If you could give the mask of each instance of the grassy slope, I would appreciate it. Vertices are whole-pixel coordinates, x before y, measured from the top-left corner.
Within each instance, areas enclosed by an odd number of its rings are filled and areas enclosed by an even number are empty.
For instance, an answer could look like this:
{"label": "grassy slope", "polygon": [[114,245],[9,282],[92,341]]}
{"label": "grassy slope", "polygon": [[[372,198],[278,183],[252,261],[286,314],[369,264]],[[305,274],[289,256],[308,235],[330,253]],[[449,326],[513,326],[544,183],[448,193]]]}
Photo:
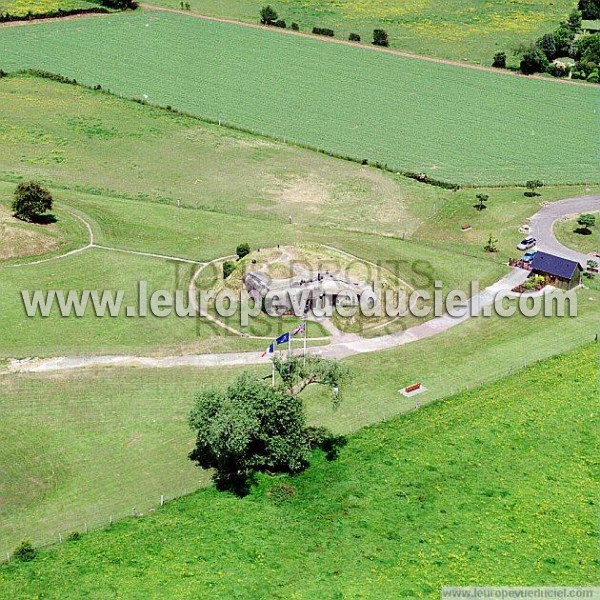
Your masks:
{"label": "grassy slope", "polygon": [[49,257],[65,253],[87,244],[87,232],[84,224],[71,214],[62,208],[55,205],[52,213],[56,219],[56,223],[46,224],[36,224],[23,222],[13,216],[11,204],[14,185],[8,186],[0,181],[0,259],[3,264],[13,264],[31,261],[36,257],[42,255]]}
{"label": "grassy slope", "polygon": [[[50,374],[0,375],[0,436],[5,441],[0,447],[0,464],[10,466],[4,487],[0,486],[3,507],[0,511],[0,554],[11,550],[24,535],[45,543],[87,524],[106,524],[111,515],[116,518],[129,515],[133,506],[142,511],[157,505],[160,493],[171,496],[194,490],[206,483],[206,477],[190,467],[185,456],[192,438],[184,420],[195,392],[208,382],[219,383],[233,376],[233,370],[208,370],[186,369],[163,370],[108,369]],[[497,378],[534,361],[578,347],[582,342],[592,339],[597,327],[598,290],[587,290],[580,295],[579,318],[557,320],[550,325],[546,318],[527,318],[473,320],[442,335],[386,352],[354,357],[347,362],[359,375],[349,388],[339,409],[333,411],[326,389],[310,388],[305,396],[311,422],[323,424],[343,434],[411,410],[415,402],[398,395],[399,388],[420,380],[429,390],[418,398],[422,405]],[[260,367],[257,372],[269,376],[268,367]]]}
{"label": "grassy slope", "polygon": [[[0,138],[3,150],[0,160],[0,179],[41,178],[53,184],[102,193],[103,198],[85,197],[85,203],[77,202],[81,209],[95,216],[102,239],[139,249],[142,237],[144,249],[157,252],[184,253],[191,258],[210,258],[231,252],[229,239],[222,239],[211,226],[198,235],[192,231],[198,224],[183,217],[176,221],[166,208],[139,206],[125,215],[131,223],[135,212],[144,209],[157,218],[137,231],[134,239],[122,235],[124,229],[113,224],[113,215],[125,213],[115,196],[120,194],[171,205],[175,204],[267,220],[264,228],[275,227],[278,233],[286,230],[290,215],[295,225],[315,225],[407,237],[479,256],[490,232],[500,239],[502,259],[511,256],[520,235],[517,228],[539,208],[540,198],[524,198],[522,189],[512,188],[446,191],[372,169],[257,138],[79,88],[30,77],[14,77],[0,81]],[[542,198],[548,201],[599,191],[599,186],[558,187],[545,187]],[[221,217],[227,224],[225,231],[242,237],[259,228],[255,219],[249,227],[243,220]],[[472,208],[478,190],[490,195],[489,208],[481,213]],[[0,198],[9,201],[13,188],[0,186]],[[467,221],[474,229],[462,234],[460,226]],[[172,224],[165,233],[165,221]],[[220,218],[209,214],[214,223]],[[262,238],[256,242],[267,246]],[[179,228],[191,229],[184,234]]]}
{"label": "grassy slope", "polygon": [[[596,158],[598,124],[594,114],[596,91],[592,88],[494,74],[384,54],[227,24],[206,22],[186,16],[153,12],[140,12],[97,19],[43,23],[25,29],[7,28],[0,31],[0,45],[4,70],[35,66],[76,78],[88,84],[99,84],[128,96],[148,96],[150,102],[171,106],[200,115],[358,158],[369,158],[396,168],[428,173],[439,178],[470,183],[519,183],[536,176],[548,182],[576,183],[597,180]],[[137,68],[131,69],[120,59],[124,51]]]}
{"label": "grassy slope", "polygon": [[554,358],[499,382],[353,435],[337,462],[328,463],[319,457],[307,472],[293,479],[281,478],[291,491],[282,497],[276,490],[281,481],[261,477],[260,487],[244,501],[208,489],[170,504],[152,516],[118,523],[111,528],[45,551],[31,564],[12,564],[0,570],[0,585],[6,597],[43,594],[47,598],[104,597],[117,593],[130,597],[254,597],[337,598],[342,596],[395,597],[438,597],[441,585],[591,585],[596,579],[597,412],[595,375],[596,345],[589,345],[571,354]]}
{"label": "grassy slope", "polygon": [[[347,39],[350,32],[358,33],[367,44],[371,42],[373,28],[384,28],[390,36],[391,46],[406,51],[457,60],[466,57],[472,61],[490,65],[493,54],[500,49],[509,51],[521,42],[535,39],[542,34],[554,29],[576,4],[571,0],[560,0],[550,3],[539,0],[521,0],[517,2],[499,0],[483,3],[475,3],[468,0],[452,0],[448,3],[441,0],[378,0],[348,0],[341,2],[330,0],[278,0],[272,3],[290,27],[292,21],[299,22],[303,31],[311,31],[313,26],[329,27],[334,29],[338,38]],[[190,0],[191,10],[202,14],[256,23],[262,2],[258,0]],[[180,3],[176,0],[151,0],[151,4],[180,8]]]}
{"label": "grassy slope", "polygon": [[[17,268],[9,265],[0,268],[4,294],[3,308],[6,319],[3,339],[0,343],[0,357],[48,356],[114,353],[165,354],[188,352],[211,352],[258,349],[265,343],[237,338],[202,321],[172,317],[161,319],[94,318],[91,312],[82,319],[61,319],[57,313],[46,319],[25,317],[20,294],[21,289],[34,290],[121,290],[126,290],[125,306],[133,302],[138,281],[147,281],[149,290],[186,290],[193,269],[188,265],[177,265],[168,259],[158,259],[92,249],[79,254],[43,264]],[[283,244],[315,242],[332,245],[372,261],[380,262],[414,287],[431,288],[434,280],[442,280],[447,290],[461,287],[468,290],[469,281],[480,280],[482,287],[496,281],[507,269],[498,259],[472,258],[388,237],[362,234],[327,228],[280,225],[275,229],[271,221],[204,211],[136,200],[113,198],[57,189],[53,193],[63,207],[73,208],[88,219],[95,231],[97,243],[130,250],[168,254],[203,261],[230,254],[240,241],[249,241],[253,247],[265,247]],[[273,325],[262,319],[249,333],[267,337],[282,334],[285,323]],[[12,184],[0,184],[0,191],[12,189]],[[462,269],[455,268],[459,259]]]}
{"label": "grassy slope", "polygon": [[[71,376],[7,376],[2,379],[7,442],[1,464],[19,465],[11,474],[8,513],[3,515],[3,543],[12,547],[26,524],[40,523],[30,534],[40,540],[55,538],[58,530],[83,527],[82,522],[108,519],[155,503],[158,486],[170,494],[194,489],[201,481],[194,470],[177,470],[171,461],[174,446],[182,457],[190,437],[183,420],[192,393],[208,376],[198,371],[145,372],[109,370],[87,382],[88,373]],[[8,117],[2,124],[2,169],[88,188],[94,184],[93,170],[102,176],[101,187],[111,186],[111,172],[121,191],[134,194],[144,191],[143,180],[152,188],[151,199],[162,199],[167,205],[54,189],[62,203],[90,213],[100,241],[148,251],[182,253],[195,259],[230,252],[243,234],[259,246],[273,243],[273,221],[239,216],[247,199],[237,205],[224,194],[213,207],[231,211],[231,216],[202,211],[175,209],[167,185],[185,190],[184,203],[194,207],[194,188],[186,169],[179,173],[171,152],[163,155],[164,174],[134,162],[135,149],[160,161],[160,146],[191,138],[204,141],[185,147],[187,156],[197,150],[206,162],[210,159],[211,129],[223,137],[222,148],[231,143],[231,133],[193,123],[155,111],[63,86],[32,81],[2,80],[0,87]],[[595,328],[591,297],[597,302],[597,292],[582,293],[583,318],[551,324],[543,320],[488,321],[482,326],[474,321],[440,338],[382,354],[352,359],[352,364],[366,376],[338,413],[332,413],[318,390],[311,390],[308,400],[313,418],[347,432],[410,408],[410,403],[398,401],[397,388],[421,378],[430,390],[423,402],[500,374],[531,359],[573,347]],[[154,324],[143,330],[126,323],[123,328],[85,324],[82,328],[39,328],[10,319],[8,334],[13,354],[44,353],[50,343],[62,352],[140,348],[144,342],[173,352],[177,341],[181,350],[228,350],[227,340],[203,338],[192,346],[180,326]],[[367,229],[388,221],[385,211],[363,227],[371,212],[363,209],[384,185],[387,207],[393,210],[395,189],[405,193],[397,222],[410,221],[412,230],[440,210],[440,219],[416,232],[419,237],[460,247],[451,232],[444,241],[440,235],[446,223],[463,222],[472,212],[470,192],[426,196],[426,208],[419,206],[418,197],[432,188],[400,181],[387,188],[387,176],[377,173],[374,187],[358,185],[361,193],[351,198],[357,210],[347,220]],[[389,238],[305,226],[299,239],[333,243],[368,258],[401,259],[400,267],[410,271],[417,257],[433,262],[442,280],[466,281],[476,274],[489,282],[500,273],[497,262],[461,260],[461,270],[454,255]],[[92,253],[71,263],[50,263],[36,272],[38,281],[114,284],[146,275],[162,283],[173,280],[172,266],[145,259],[105,257]],[[247,178],[250,164],[273,164],[277,157],[286,154],[278,167],[281,178],[313,171],[323,158],[277,146],[269,155],[253,148],[237,165]],[[506,210],[513,201],[528,202],[519,191],[501,191],[482,218],[505,231],[509,241],[514,225],[536,208],[522,203],[518,211]],[[172,445],[163,453],[161,428],[139,432],[147,402],[160,425],[173,432]],[[151,451],[156,459],[144,472],[127,467],[131,458],[129,442],[140,444],[138,458]],[[335,178],[358,177],[359,168],[329,159],[321,172],[335,171]],[[314,218],[296,217],[305,223],[320,222],[333,205],[318,202]],[[82,406],[92,406],[97,435],[88,436]],[[227,164],[254,140],[240,135],[234,151],[224,154]],[[112,464],[123,473],[119,493],[112,494]],[[93,153],[106,138],[115,150],[114,157],[107,151],[96,161]],[[128,136],[135,136],[136,143],[129,146],[114,133],[121,121]],[[32,280],[10,276],[3,292]],[[51,458],[46,462],[30,453],[39,443]],[[6,202],[15,184],[1,184],[0,193]],[[228,191],[230,199],[243,189],[240,177]],[[100,447],[103,452],[89,477],[90,463]],[[289,201],[282,201],[277,218],[284,220]],[[27,401],[31,418],[23,425],[23,401]],[[63,104],[76,119],[61,115],[55,106]],[[208,177],[210,193],[219,187],[217,176]],[[71,418],[77,424],[66,431],[56,429]],[[567,189],[543,192],[558,197],[569,194]],[[278,236],[291,236],[288,229],[277,225]],[[111,433],[120,426],[132,439]],[[84,237],[76,226],[71,244]],[[413,271],[414,284],[423,285],[423,278]],[[299,216],[306,212],[304,199],[296,209]],[[27,489],[26,509],[18,496]],[[213,156],[212,173],[218,173],[219,163]],[[28,142],[35,137],[47,152]],[[136,119],[143,123],[145,131],[135,130]],[[269,213],[262,207],[255,216],[264,217]],[[460,358],[449,365],[447,357],[451,354]],[[298,160],[303,171],[291,171]],[[327,189],[326,175],[318,186]],[[471,251],[480,247],[474,236]],[[161,188],[163,176],[171,182]],[[26,118],[19,120],[19,105]],[[172,430],[165,423],[178,422]]]}
{"label": "grassy slope", "polygon": [[441,205],[447,194],[439,189],[304,150],[268,141],[215,126],[75,87],[29,77],[14,77],[0,80],[0,139],[3,151],[0,156],[0,176],[41,178],[59,185],[107,191],[106,196],[118,193],[174,204],[177,200],[184,205],[287,222],[290,215],[296,223],[359,228],[367,231],[397,233],[414,231],[436,205]]}
{"label": "grassy slope", "polygon": [[591,234],[584,235],[577,232],[580,227],[577,222],[578,216],[572,218],[559,221],[554,225],[554,232],[556,236],[562,243],[571,248],[587,253],[596,252],[600,252],[600,229],[598,221],[600,220],[600,213],[595,213],[597,221],[596,225],[592,230]]}

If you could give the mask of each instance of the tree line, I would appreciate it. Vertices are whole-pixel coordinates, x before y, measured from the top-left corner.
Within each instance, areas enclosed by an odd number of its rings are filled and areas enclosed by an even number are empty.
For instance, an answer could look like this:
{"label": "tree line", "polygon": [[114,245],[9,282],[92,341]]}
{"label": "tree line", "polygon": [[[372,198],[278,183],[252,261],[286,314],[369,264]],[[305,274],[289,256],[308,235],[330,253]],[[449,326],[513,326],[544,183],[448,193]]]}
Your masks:
{"label": "tree line", "polygon": [[[282,28],[287,28],[287,22],[280,18],[278,13],[270,4],[261,8],[260,13],[260,23],[264,25]],[[373,32],[373,39],[372,44],[378,46],[385,47],[389,47],[389,37],[386,31],[382,29],[375,29]],[[335,37],[335,32],[333,29],[314,26],[311,31],[315,35],[320,35],[328,37]],[[361,42],[361,36],[356,33],[350,33],[348,40],[355,42]],[[292,21],[291,26],[292,31],[300,31],[300,27],[298,23]]]}
{"label": "tree line", "polygon": [[[600,19],[600,0],[580,0],[578,8],[572,11],[566,20],[562,21],[557,29],[543,35],[534,42],[520,45],[514,49],[513,54],[520,58],[519,69],[523,74],[546,73],[556,77],[570,76],[575,79],[586,80],[592,83],[598,83],[600,78],[599,74],[600,56],[600,33],[585,33],[582,24],[583,19]],[[494,55],[492,66],[499,68],[507,68],[507,56],[505,51],[499,51]],[[570,60],[566,62],[560,62],[561,58]],[[566,63],[574,61],[573,66]]]}

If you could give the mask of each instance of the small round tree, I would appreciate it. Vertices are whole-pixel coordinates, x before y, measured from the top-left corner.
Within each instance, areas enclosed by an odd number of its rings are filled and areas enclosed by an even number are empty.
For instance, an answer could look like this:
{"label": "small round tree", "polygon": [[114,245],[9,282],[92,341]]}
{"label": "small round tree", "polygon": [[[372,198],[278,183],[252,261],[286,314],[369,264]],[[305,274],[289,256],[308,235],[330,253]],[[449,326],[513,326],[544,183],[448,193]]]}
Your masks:
{"label": "small round tree", "polygon": [[497,245],[499,240],[496,238],[494,238],[492,234],[490,234],[487,242],[485,246],[484,245],[484,250],[489,253],[497,253],[498,249]]}
{"label": "small round tree", "polygon": [[487,208],[486,204],[489,198],[489,195],[481,193],[478,193],[476,196],[477,202],[478,200],[477,209],[479,211],[481,211]]}
{"label": "small round tree", "polygon": [[260,22],[265,25],[273,25],[278,19],[278,14],[274,8],[268,5],[261,8],[260,13],[260,18],[261,16]]}
{"label": "small round tree", "polygon": [[36,557],[36,552],[35,548],[32,543],[28,540],[23,540],[15,550],[13,554],[16,559],[23,562],[27,562],[32,560]]}
{"label": "small round tree", "polygon": [[52,209],[53,200],[50,191],[34,181],[20,183],[15,190],[12,208],[16,217],[24,221],[33,222],[39,220],[43,214]]}
{"label": "small round tree", "polygon": [[539,195],[537,189],[544,187],[544,182],[540,180],[530,180],[526,182],[526,188],[529,190],[524,194],[527,196],[531,196],[531,197]]}
{"label": "small round tree", "polygon": [[382,29],[375,29],[373,33],[373,45],[385,47],[389,47],[389,39],[388,35],[386,31]]}
{"label": "small round tree", "polygon": [[236,267],[235,263],[231,261],[225,261],[223,264],[223,278],[226,279],[232,274]]}
{"label": "small round tree", "polygon": [[236,253],[238,257],[238,260],[241,260],[250,253],[251,249],[250,250],[250,245],[247,243],[241,243],[243,244],[239,244],[236,250]]}
{"label": "small round tree", "polygon": [[596,223],[596,219],[595,215],[591,214],[581,214],[578,219],[577,222],[580,228],[577,232],[585,235],[590,235],[592,232],[592,230]]}
{"label": "small round tree", "polygon": [[493,62],[492,66],[496,68],[506,68],[507,58],[506,53],[502,51],[498,51],[500,52],[496,52],[493,58]]}

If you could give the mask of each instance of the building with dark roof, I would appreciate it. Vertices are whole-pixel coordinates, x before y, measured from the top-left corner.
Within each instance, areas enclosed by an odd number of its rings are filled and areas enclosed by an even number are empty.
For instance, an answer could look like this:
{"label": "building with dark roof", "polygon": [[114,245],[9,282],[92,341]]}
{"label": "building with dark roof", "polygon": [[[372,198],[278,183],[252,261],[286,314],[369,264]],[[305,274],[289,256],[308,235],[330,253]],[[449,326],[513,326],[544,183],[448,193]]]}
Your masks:
{"label": "building with dark roof", "polygon": [[577,262],[544,252],[538,251],[535,255],[531,263],[532,274],[539,275],[545,277],[550,285],[564,289],[570,290],[580,285],[583,270],[580,264]]}

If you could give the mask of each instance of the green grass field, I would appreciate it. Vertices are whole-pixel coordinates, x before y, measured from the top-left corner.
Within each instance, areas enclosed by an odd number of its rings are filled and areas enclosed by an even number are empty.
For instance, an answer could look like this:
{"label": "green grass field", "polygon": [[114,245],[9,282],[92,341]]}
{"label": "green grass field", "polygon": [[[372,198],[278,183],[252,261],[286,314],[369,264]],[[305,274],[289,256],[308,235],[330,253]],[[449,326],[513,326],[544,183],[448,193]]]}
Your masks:
{"label": "green grass field", "polygon": [[[234,370],[104,368],[44,374],[0,374],[0,435],[5,442],[0,446],[0,465],[10,465],[9,476],[0,486],[3,503],[0,512],[0,554],[11,550],[25,535],[40,543],[57,542],[59,532],[65,537],[68,532],[107,523],[112,515],[115,519],[129,515],[133,507],[143,512],[157,505],[161,493],[171,497],[197,489],[207,483],[207,477],[189,465],[186,456],[193,438],[184,420],[195,392],[208,382],[219,383],[233,377]],[[345,434],[411,410],[415,402],[400,395],[398,389],[420,380],[429,390],[418,398],[423,405],[494,380],[528,364],[577,347],[593,337],[598,328],[595,308],[600,298],[596,288],[580,293],[577,319],[513,318],[474,319],[442,335],[384,352],[354,357],[347,362],[357,375],[338,410],[333,410],[326,390],[310,387],[304,394],[310,420]],[[552,385],[540,375],[537,386]],[[257,372],[269,376],[269,367],[260,367]],[[564,398],[557,391],[557,402]]]}
{"label": "green grass field", "polygon": [[[279,232],[288,231],[290,215],[294,224],[403,236],[479,256],[490,232],[499,238],[502,257],[509,258],[521,235],[517,230],[539,207],[539,198],[525,198],[522,189],[507,188],[447,191],[402,177],[226,129],[80,88],[37,78],[19,76],[6,78],[0,82],[0,138],[3,150],[0,160],[0,179],[17,182],[20,178],[39,178],[55,186],[88,192],[84,205],[77,205],[103,227],[106,243],[114,237],[111,216],[124,197],[201,209],[234,216],[255,217],[251,222],[223,216],[226,231],[241,236],[254,232],[259,218]],[[204,229],[201,237],[193,231],[198,224],[187,225],[187,216],[163,231],[163,220],[168,209],[146,208],[154,216],[145,233],[137,228],[135,237],[121,236],[118,242],[139,250],[138,240],[143,236],[146,250],[203,259],[231,253],[231,243],[211,226]],[[544,187],[542,199],[549,201],[600,191],[598,186],[560,187]],[[480,213],[473,208],[476,193],[481,191],[489,195],[488,209]],[[0,196],[8,201],[13,191],[9,183],[0,188]],[[472,224],[472,230],[464,234],[460,229],[462,223]],[[67,190],[59,192],[73,202],[74,195]],[[264,246],[270,243],[262,237],[255,240]],[[218,217],[208,215],[214,224]]]}
{"label": "green grass field", "polygon": [[[397,597],[438,597],[442,585],[593,585],[596,580],[597,405],[595,401],[597,345],[588,345],[570,354],[556,357],[487,386],[352,435],[338,460],[330,463],[317,456],[308,471],[291,479],[263,477],[251,495],[242,500],[209,489],[168,504],[152,515],[126,521],[41,552],[32,563],[13,563],[0,569],[0,588],[5,597],[75,598],[120,595],[130,597],[278,597],[282,598]],[[154,409],[144,402],[146,428],[154,429]],[[140,427],[138,416],[133,430],[113,434],[132,441]]]}
{"label": "green grass field", "polygon": [[[25,319],[19,296],[20,289],[125,289],[131,299],[136,280],[147,280],[150,288],[185,289],[192,271],[169,260],[96,249],[34,266],[14,267],[22,261],[54,257],[89,242],[82,216],[94,230],[96,243],[123,250],[166,254],[204,262],[231,253],[241,241],[258,248],[307,243],[327,244],[388,267],[415,287],[430,288],[436,278],[449,290],[478,279],[483,287],[501,278],[520,235],[517,229],[546,201],[600,191],[598,185],[546,186],[541,198],[525,198],[521,187],[443,190],[379,170],[81,88],[20,75],[0,79],[0,286],[2,290],[2,333],[0,341],[0,555],[12,550],[23,536],[43,545],[76,531],[157,507],[161,493],[170,498],[205,487],[209,478],[186,459],[193,437],[185,421],[195,391],[208,383],[224,384],[237,370],[107,368],[40,374],[3,372],[6,357],[115,354],[154,355],[264,350],[264,341],[239,339],[196,319]],[[254,596],[265,588],[273,597],[370,595],[438,595],[439,584],[449,580],[482,583],[483,574],[504,584],[519,563],[520,583],[550,583],[557,572],[573,583],[588,582],[590,548],[581,530],[589,519],[588,455],[594,457],[590,435],[592,346],[501,382],[383,426],[356,434],[338,464],[326,464],[319,458],[311,471],[291,481],[298,493],[289,505],[273,506],[268,479],[243,503],[206,489],[142,521],[129,522],[48,551],[33,566],[0,568],[0,596],[105,597],[116,590],[126,596]],[[548,183],[596,180],[597,126],[592,89],[500,76],[184,17],[140,11],[133,14],[0,29],[0,68],[43,67],[133,97],[149,96],[149,101],[359,157],[365,156],[458,181],[498,183],[541,177]],[[424,405],[494,380],[535,361],[580,347],[597,333],[598,280],[579,292],[577,319],[473,319],[439,336],[382,353],[355,356],[346,362],[359,374],[336,412],[322,388],[304,392],[310,420],[345,434],[413,410],[414,404],[397,393],[401,387],[420,380],[429,390],[418,398]],[[34,178],[52,187],[58,221],[50,226],[27,225],[11,218],[9,204],[17,181]],[[499,238],[500,254],[489,256],[481,249],[490,233]],[[490,194],[487,210],[478,213],[473,207],[478,190]],[[311,584],[299,590],[293,583],[301,573]],[[263,547],[253,540],[258,527],[265,534]],[[62,568],[73,588],[57,583]],[[336,571],[340,562],[357,565],[349,572]],[[126,537],[137,550],[122,553]]]}
{"label": "green grass field", "polygon": [[596,217],[596,226],[592,229],[590,234],[583,234],[579,232],[580,228],[577,222],[578,216],[556,222],[554,226],[554,232],[557,238],[568,247],[587,253],[597,252],[600,251],[600,229],[598,221],[600,221],[600,213],[594,213]]}
{"label": "green grass field", "polygon": [[[522,183],[534,177],[553,184],[597,181],[598,122],[595,117],[596,95],[594,88],[507,76],[385,54],[234,25],[203,21],[187,16],[150,12],[138,12],[101,18],[36,24],[24,29],[6,27],[0,33],[0,50],[4,70],[36,67],[59,73],[91,85],[100,84],[112,91],[165,106],[170,105],[193,114],[360,159],[367,158],[395,169],[422,172],[441,179],[474,184]],[[136,67],[129,68],[120,58],[124,51]]]}
{"label": "green grass field", "polygon": [[124,195],[173,204],[179,201],[182,205],[288,223],[290,215],[295,223],[315,224],[391,234],[412,233],[436,205],[440,206],[448,194],[442,190],[383,172],[237,132],[87,90],[30,77],[14,77],[0,80],[0,140],[3,150],[0,156],[0,178],[40,178],[57,185],[102,193],[106,196]]}
{"label": "green grass field", "polygon": [[[186,290],[193,271],[192,266],[163,259],[133,255],[93,248],[55,261],[25,267],[5,266],[0,269],[0,279],[3,283],[6,324],[0,350],[0,357],[18,357],[99,354],[178,354],[188,352],[213,352],[262,349],[264,343],[234,337],[203,320],[172,317],[165,319],[149,317],[141,319],[113,318],[97,319],[90,311],[82,318],[61,318],[56,311],[48,318],[26,318],[20,290],[125,290],[125,305],[135,303],[137,281],[146,281],[149,290]],[[272,225],[269,221],[231,216],[143,201],[109,198],[59,190],[56,195],[65,206],[76,209],[94,226],[97,243],[127,250],[166,254],[203,261],[231,254],[240,240],[249,241],[253,247],[267,247],[282,244],[315,242],[332,245],[369,260],[378,261],[415,287],[432,288],[434,279],[444,281],[448,289],[467,288],[470,281],[479,280],[482,286],[493,283],[506,271],[506,267],[496,260],[465,256],[392,238],[314,227],[301,228],[291,226],[281,227],[275,239]],[[281,326],[261,321],[251,328],[254,335],[270,336],[282,334]],[[322,335],[322,330],[317,327],[314,335]],[[455,269],[458,260],[462,266],[460,270]]]}
{"label": "green grass field", "polygon": [[[299,23],[302,31],[310,32],[314,26],[333,28],[340,39],[347,39],[350,32],[358,33],[366,43],[371,43],[373,28],[384,28],[390,36],[391,46],[406,51],[457,60],[465,58],[490,66],[493,54],[498,50],[511,50],[520,43],[532,40],[553,29],[568,15],[576,3],[570,0],[560,0],[550,3],[539,0],[495,0],[483,3],[466,0],[453,0],[446,2],[439,0],[346,0],[339,2],[331,0],[278,0],[271,3],[290,26],[293,21]],[[201,14],[257,23],[260,7],[265,4],[258,0],[190,0],[191,9]],[[180,8],[180,3],[176,0],[152,0],[152,4]]]}

